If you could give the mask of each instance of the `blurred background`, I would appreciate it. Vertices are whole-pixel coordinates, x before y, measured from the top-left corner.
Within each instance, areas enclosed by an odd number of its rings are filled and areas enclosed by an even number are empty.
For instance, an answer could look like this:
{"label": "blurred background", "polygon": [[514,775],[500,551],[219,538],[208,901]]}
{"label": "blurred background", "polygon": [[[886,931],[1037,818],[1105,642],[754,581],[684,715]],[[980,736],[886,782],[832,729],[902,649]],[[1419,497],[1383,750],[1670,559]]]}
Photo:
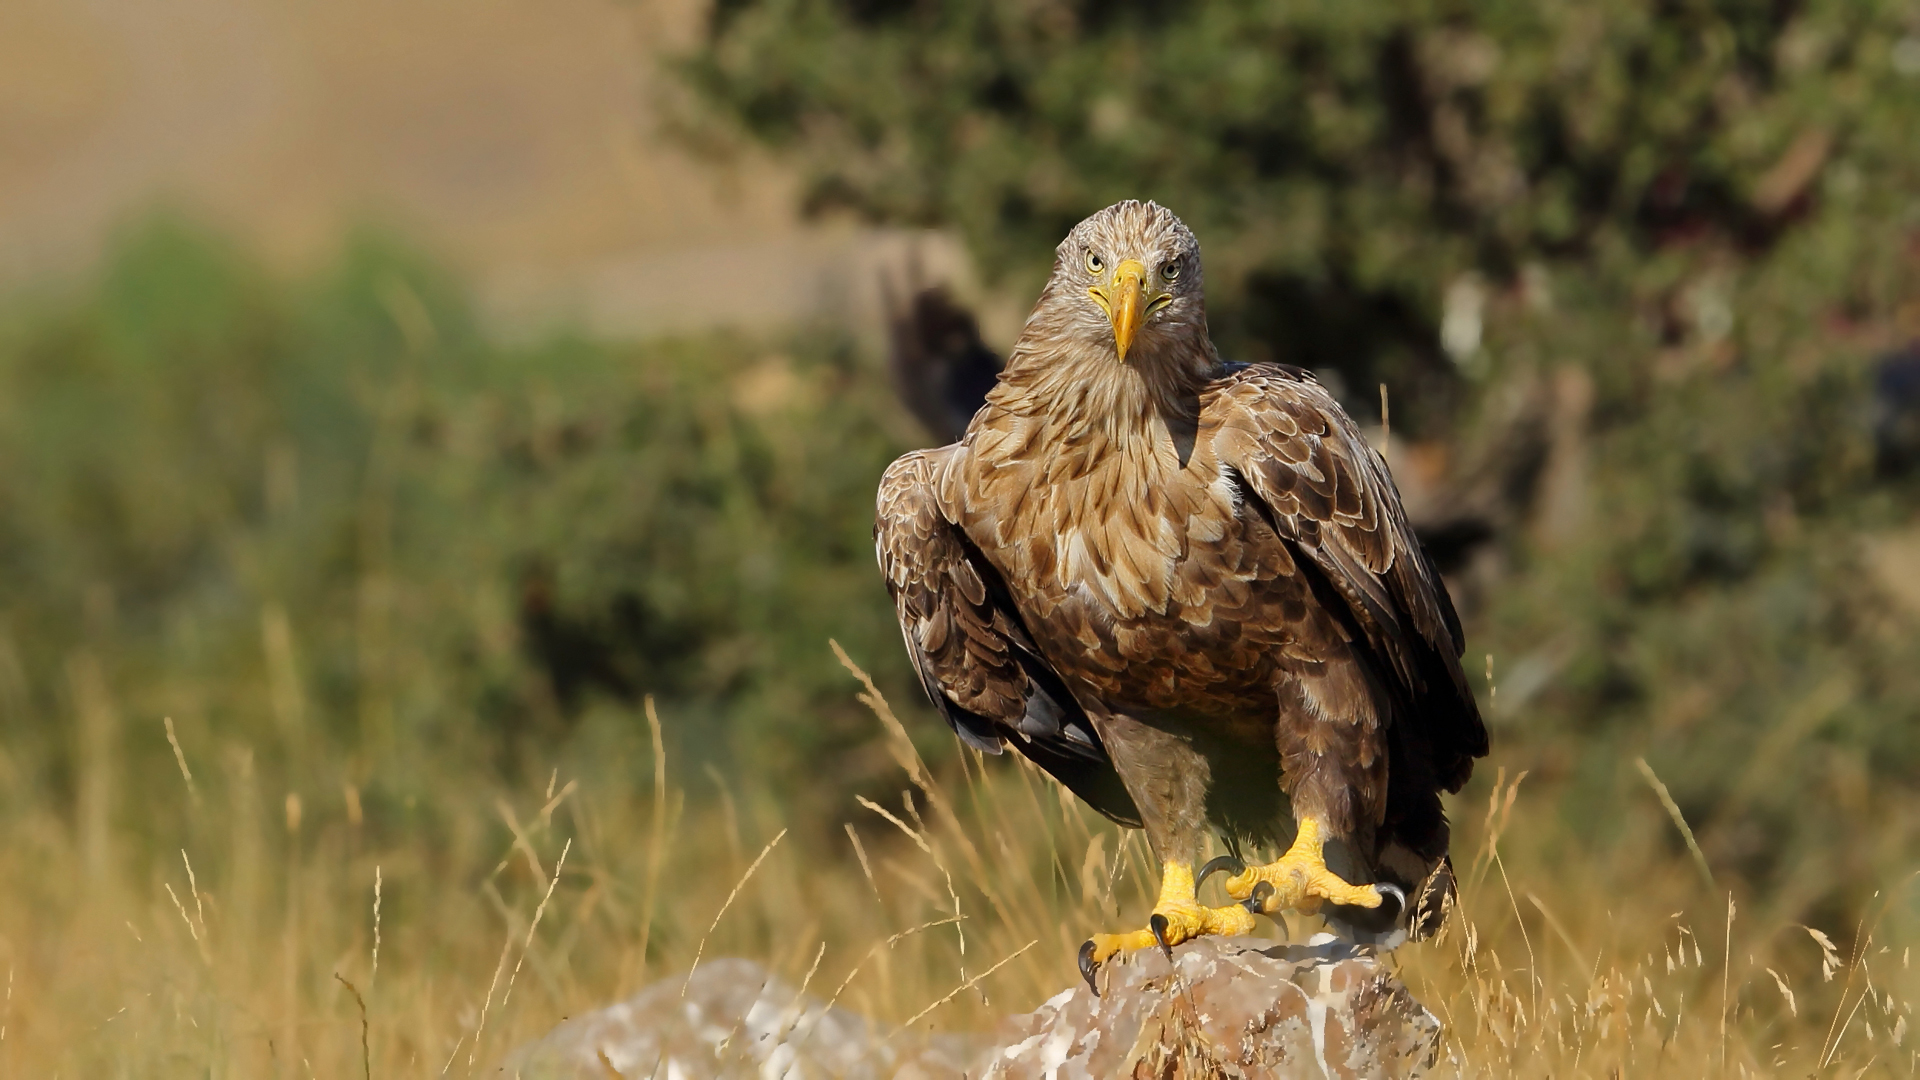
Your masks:
{"label": "blurred background", "polygon": [[[975,908],[976,942],[924,933],[844,985],[901,1020],[1033,920],[1048,944],[938,1020],[959,1027],[1034,1004],[1071,979],[1071,947],[1101,919],[1136,919],[1141,851],[1010,764],[963,756],[913,684],[870,550],[871,494],[888,460],[964,426],[1072,223],[1117,198],[1155,198],[1184,216],[1204,245],[1214,334],[1229,357],[1313,368],[1377,438],[1462,611],[1495,753],[1454,807],[1462,849],[1496,857],[1497,777],[1527,776],[1499,874],[1515,871],[1485,932],[1541,988],[1550,939],[1577,987],[1675,941],[1737,953],[1729,894],[1758,929],[1731,1000],[1744,1062],[1765,1067],[1820,992],[1849,994],[1796,925],[1819,927],[1856,961],[1910,937],[1918,912],[1902,886],[1920,847],[1920,4],[1902,2],[1082,3],[1075,0],[589,0],[295,4],[13,0],[0,7],[0,962],[9,967],[0,1066],[263,1075],[358,1065],[353,981],[374,1017],[370,1072],[489,1062],[518,1037],[689,964],[700,942],[837,984],[874,934]],[[975,821],[902,793],[917,752],[934,780],[1021,808]],[[890,739],[828,641],[870,673],[918,748]],[[1888,996],[1856,1060],[1909,1057]],[[779,846],[739,914],[713,913],[769,840]],[[996,874],[1032,887],[1034,911],[1011,913]],[[937,860],[941,829],[975,861]],[[511,1013],[496,990],[529,964]],[[919,839],[859,806],[887,804]],[[1846,1058],[1812,1037],[1813,1068]]]}

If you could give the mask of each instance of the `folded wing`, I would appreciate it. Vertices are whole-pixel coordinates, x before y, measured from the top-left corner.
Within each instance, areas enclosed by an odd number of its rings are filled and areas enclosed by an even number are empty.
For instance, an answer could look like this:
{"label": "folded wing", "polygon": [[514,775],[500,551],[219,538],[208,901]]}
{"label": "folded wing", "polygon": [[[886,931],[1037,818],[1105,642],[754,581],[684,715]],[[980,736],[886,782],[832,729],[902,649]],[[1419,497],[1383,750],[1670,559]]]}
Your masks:
{"label": "folded wing", "polygon": [[940,509],[933,489],[936,473],[959,448],[951,446],[903,455],[883,476],[878,492],[875,533],[877,559],[894,601],[908,653],[928,697],[964,743],[996,755],[1009,743],[1102,813],[1121,824],[1139,826],[1140,817],[1085,712],[1035,648],[997,571]]}
{"label": "folded wing", "polygon": [[1380,675],[1394,684],[1393,724],[1401,727],[1400,749],[1418,759],[1409,763],[1445,790],[1457,790],[1471,773],[1472,759],[1488,753],[1487,733],[1459,663],[1465,639],[1445,588],[1408,523],[1385,464],[1323,387],[1303,372],[1264,364],[1242,370],[1217,384],[1202,414],[1221,460],[1238,475],[1245,494],[1339,600],[1373,656]]}

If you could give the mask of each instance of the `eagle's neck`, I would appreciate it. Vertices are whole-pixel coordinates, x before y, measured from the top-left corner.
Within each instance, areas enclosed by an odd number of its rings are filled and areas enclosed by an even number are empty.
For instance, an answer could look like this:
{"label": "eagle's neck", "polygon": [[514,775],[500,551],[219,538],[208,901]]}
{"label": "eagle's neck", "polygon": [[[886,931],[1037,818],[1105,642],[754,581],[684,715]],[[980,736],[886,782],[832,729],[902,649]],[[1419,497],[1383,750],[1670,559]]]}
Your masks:
{"label": "eagle's neck", "polygon": [[1171,440],[1177,457],[1184,462],[1198,421],[1200,394],[1208,382],[1219,375],[1220,361],[1205,333],[1169,335],[1121,362],[1114,356],[1111,345],[1079,335],[1054,333],[1036,316],[1014,348],[1002,377],[987,399],[992,406],[1029,424],[1051,430],[1065,446],[1091,442],[1116,451],[1139,453],[1150,449],[1141,443]]}

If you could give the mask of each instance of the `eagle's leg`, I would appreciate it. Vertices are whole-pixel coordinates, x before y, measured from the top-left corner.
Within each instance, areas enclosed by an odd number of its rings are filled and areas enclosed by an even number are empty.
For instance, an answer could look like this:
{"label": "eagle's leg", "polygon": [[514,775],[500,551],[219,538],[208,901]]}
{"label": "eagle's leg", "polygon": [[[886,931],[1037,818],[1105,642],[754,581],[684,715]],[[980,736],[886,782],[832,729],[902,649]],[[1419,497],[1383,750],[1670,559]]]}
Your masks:
{"label": "eagle's leg", "polygon": [[1243,867],[1233,860],[1226,890],[1230,897],[1251,901],[1259,888],[1262,895],[1256,905],[1261,914],[1289,910],[1311,915],[1327,904],[1377,911],[1392,896],[1401,902],[1391,913],[1398,919],[1405,896],[1393,885],[1355,885],[1327,868],[1325,846],[1336,839],[1351,849],[1370,850],[1372,826],[1383,818],[1388,759],[1384,719],[1361,666],[1349,655],[1343,658],[1333,642],[1323,642],[1324,662],[1290,668],[1276,687],[1281,706],[1275,737],[1282,763],[1281,786],[1298,824],[1294,840],[1284,855],[1265,866]]}
{"label": "eagle's leg", "polygon": [[1209,761],[1186,738],[1120,714],[1095,714],[1092,719],[1141,815],[1151,845],[1164,870],[1159,895],[1147,928],[1120,934],[1097,934],[1082,945],[1079,966],[1091,985],[1096,966],[1119,952],[1161,947],[1170,951],[1172,946],[1208,934],[1246,934],[1255,930],[1255,915],[1243,905],[1207,908],[1197,902],[1193,866],[1205,825],[1206,794],[1211,781]]}
{"label": "eagle's leg", "polygon": [[1327,868],[1323,850],[1327,835],[1323,823],[1315,816],[1308,814],[1301,817],[1294,842],[1285,854],[1272,863],[1246,868],[1224,882],[1228,896],[1241,900],[1251,898],[1262,881],[1272,887],[1263,898],[1261,910],[1267,914],[1291,909],[1306,914],[1317,913],[1323,903],[1369,908],[1378,908],[1389,894],[1379,886],[1350,884]]}

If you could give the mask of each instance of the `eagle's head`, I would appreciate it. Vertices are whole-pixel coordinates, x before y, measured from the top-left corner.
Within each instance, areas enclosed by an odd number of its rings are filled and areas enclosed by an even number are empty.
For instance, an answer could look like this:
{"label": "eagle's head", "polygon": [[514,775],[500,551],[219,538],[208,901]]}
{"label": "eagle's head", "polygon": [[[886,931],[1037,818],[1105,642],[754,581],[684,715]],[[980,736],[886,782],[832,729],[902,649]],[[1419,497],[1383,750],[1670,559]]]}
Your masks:
{"label": "eagle's head", "polygon": [[1175,360],[1189,364],[1196,346],[1208,352],[1202,269],[1198,241],[1174,213],[1155,203],[1127,200],[1098,211],[1075,226],[1057,249],[1057,260],[1042,304],[1054,306],[1053,313],[1075,336],[1100,341],[1117,361],[1139,364]]}

